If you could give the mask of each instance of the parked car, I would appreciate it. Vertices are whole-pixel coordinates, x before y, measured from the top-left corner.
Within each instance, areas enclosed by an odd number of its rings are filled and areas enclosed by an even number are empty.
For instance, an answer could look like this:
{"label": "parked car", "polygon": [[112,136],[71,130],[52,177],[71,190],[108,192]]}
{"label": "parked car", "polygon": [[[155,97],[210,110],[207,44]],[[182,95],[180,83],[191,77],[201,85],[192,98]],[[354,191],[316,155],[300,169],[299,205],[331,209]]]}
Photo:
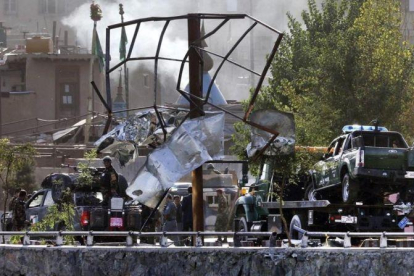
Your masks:
{"label": "parked car", "polygon": [[343,134],[333,140],[329,146],[327,151],[319,162],[315,164],[311,172],[312,180],[306,191],[307,198],[313,199],[318,192],[322,193],[332,201],[338,199],[345,203],[351,203],[357,201],[375,202],[383,200],[384,196],[394,193],[400,193],[400,198],[404,201],[411,201],[414,193],[414,149],[409,147],[401,134],[393,131],[388,131],[385,127],[371,126],[350,125],[343,128]]}
{"label": "parked car", "polygon": [[[92,185],[84,185],[78,181],[79,177],[79,173],[69,174],[59,174],[48,175],[42,183],[42,189],[36,192],[26,203],[26,218],[31,225],[43,220],[48,213],[48,209],[60,200],[65,189],[70,188],[70,199],[75,207],[75,214],[73,220],[73,229],[76,231],[87,231],[91,230],[102,231],[125,231],[127,230],[140,231],[141,225],[141,205],[136,202],[131,201],[125,202],[125,198],[121,197],[112,197],[108,205],[104,202],[99,182],[97,177]],[[119,174],[119,186],[121,190],[120,194],[123,195],[127,186],[125,178]],[[11,223],[12,211],[5,214],[5,230],[11,230]],[[66,229],[66,225],[57,221],[53,230],[62,230]],[[98,175],[101,170],[93,170]]]}

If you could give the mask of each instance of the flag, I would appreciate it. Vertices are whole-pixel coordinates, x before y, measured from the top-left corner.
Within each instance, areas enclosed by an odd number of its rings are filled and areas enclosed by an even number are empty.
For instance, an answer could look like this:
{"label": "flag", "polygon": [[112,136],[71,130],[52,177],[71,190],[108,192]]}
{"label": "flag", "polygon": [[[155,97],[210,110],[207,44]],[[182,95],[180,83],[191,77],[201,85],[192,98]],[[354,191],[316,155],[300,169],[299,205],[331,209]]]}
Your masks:
{"label": "flag", "polygon": [[126,46],[128,42],[127,36],[126,34],[125,27],[122,27],[121,35],[121,39],[119,48],[120,56],[120,60],[125,60],[126,56]]}
{"label": "flag", "polygon": [[100,42],[98,34],[96,29],[96,25],[95,25],[93,30],[92,49],[92,54],[98,57],[100,73],[101,72],[103,71],[104,63],[104,56]]}

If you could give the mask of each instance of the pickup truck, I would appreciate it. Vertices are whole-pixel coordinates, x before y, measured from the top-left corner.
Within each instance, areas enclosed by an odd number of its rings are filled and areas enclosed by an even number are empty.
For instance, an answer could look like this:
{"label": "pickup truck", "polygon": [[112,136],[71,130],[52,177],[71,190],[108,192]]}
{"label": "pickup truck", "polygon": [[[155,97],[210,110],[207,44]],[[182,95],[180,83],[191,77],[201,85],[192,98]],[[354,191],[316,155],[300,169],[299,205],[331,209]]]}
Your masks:
{"label": "pickup truck", "polygon": [[382,201],[388,194],[399,193],[401,201],[411,201],[414,193],[414,149],[408,146],[402,135],[398,132],[390,131],[383,127],[371,126],[350,125],[343,128],[343,134],[332,141],[322,159],[316,163],[311,171],[311,182],[306,189],[306,197],[310,200],[315,200],[318,195],[328,195],[327,199],[334,201],[339,199],[344,203],[352,203],[358,201],[363,201],[373,203],[372,201]]}
{"label": "pickup truck", "polygon": [[[105,204],[102,193],[99,188],[99,180],[95,179],[94,183],[90,186],[81,185],[78,180],[79,173],[67,174],[55,173],[46,177],[42,184],[42,189],[35,193],[26,203],[26,219],[32,224],[39,222],[47,215],[49,207],[55,204],[59,201],[63,189],[69,188],[71,200],[75,207],[75,214],[73,220],[73,229],[76,231],[87,231],[91,230],[100,231],[140,231],[141,225],[141,214],[142,206],[135,202],[125,202],[124,198],[120,197],[114,197],[110,200],[109,204]],[[5,230],[11,230],[11,219],[12,215],[10,212],[5,214],[4,220]],[[125,190],[126,180],[122,175],[118,175],[121,189]],[[66,226],[61,223],[57,222],[54,230],[64,230]],[[100,170],[95,170],[94,175],[100,175]],[[61,182],[59,184],[55,183],[57,179]],[[124,191],[119,194],[124,194]]]}

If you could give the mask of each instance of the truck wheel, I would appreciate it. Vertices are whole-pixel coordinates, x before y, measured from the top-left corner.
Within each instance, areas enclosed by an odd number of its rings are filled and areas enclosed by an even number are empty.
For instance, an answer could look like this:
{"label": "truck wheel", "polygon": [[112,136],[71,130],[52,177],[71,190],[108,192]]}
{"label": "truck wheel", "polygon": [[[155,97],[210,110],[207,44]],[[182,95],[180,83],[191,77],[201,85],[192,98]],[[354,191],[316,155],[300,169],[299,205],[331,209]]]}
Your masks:
{"label": "truck wheel", "polygon": [[[235,232],[249,232],[248,225],[245,217],[241,217],[240,219],[236,220],[235,221]],[[239,238],[241,241],[245,241],[249,238],[247,236],[243,236]]]}
{"label": "truck wheel", "polygon": [[343,178],[342,181],[342,197],[343,203],[352,203],[356,201],[357,200],[358,192],[358,187],[357,183],[350,178],[348,173],[346,173]]}
{"label": "truck wheel", "polygon": [[303,229],[302,225],[302,221],[301,216],[297,215],[294,215],[291,220],[289,230],[290,238],[295,240],[299,240],[302,239],[303,234],[299,232],[294,229],[294,226],[296,226],[302,229]]}
{"label": "truck wheel", "polygon": [[312,184],[309,184],[306,189],[305,192],[304,199],[307,200],[311,201],[315,201],[317,200],[316,197],[316,193],[314,188]]}
{"label": "truck wheel", "polygon": [[238,222],[237,229],[236,227],[237,232],[249,232],[246,219],[245,217],[241,217],[238,221]]}

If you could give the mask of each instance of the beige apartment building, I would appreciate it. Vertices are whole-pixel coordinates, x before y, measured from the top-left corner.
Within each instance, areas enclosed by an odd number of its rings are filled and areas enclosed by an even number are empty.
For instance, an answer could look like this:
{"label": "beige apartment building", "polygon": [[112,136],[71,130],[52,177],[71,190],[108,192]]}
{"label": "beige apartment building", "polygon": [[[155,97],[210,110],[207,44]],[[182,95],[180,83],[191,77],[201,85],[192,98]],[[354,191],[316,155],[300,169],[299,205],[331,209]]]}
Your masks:
{"label": "beige apartment building", "polygon": [[[33,133],[45,132],[71,125],[85,118],[89,111],[104,113],[102,105],[89,83],[93,79],[105,97],[103,73],[99,69],[95,56],[88,54],[72,54],[24,53],[8,55],[4,65],[0,66],[1,99],[2,131],[2,136],[16,136]],[[92,104],[88,111],[88,103]],[[62,122],[52,123],[58,120]]]}

